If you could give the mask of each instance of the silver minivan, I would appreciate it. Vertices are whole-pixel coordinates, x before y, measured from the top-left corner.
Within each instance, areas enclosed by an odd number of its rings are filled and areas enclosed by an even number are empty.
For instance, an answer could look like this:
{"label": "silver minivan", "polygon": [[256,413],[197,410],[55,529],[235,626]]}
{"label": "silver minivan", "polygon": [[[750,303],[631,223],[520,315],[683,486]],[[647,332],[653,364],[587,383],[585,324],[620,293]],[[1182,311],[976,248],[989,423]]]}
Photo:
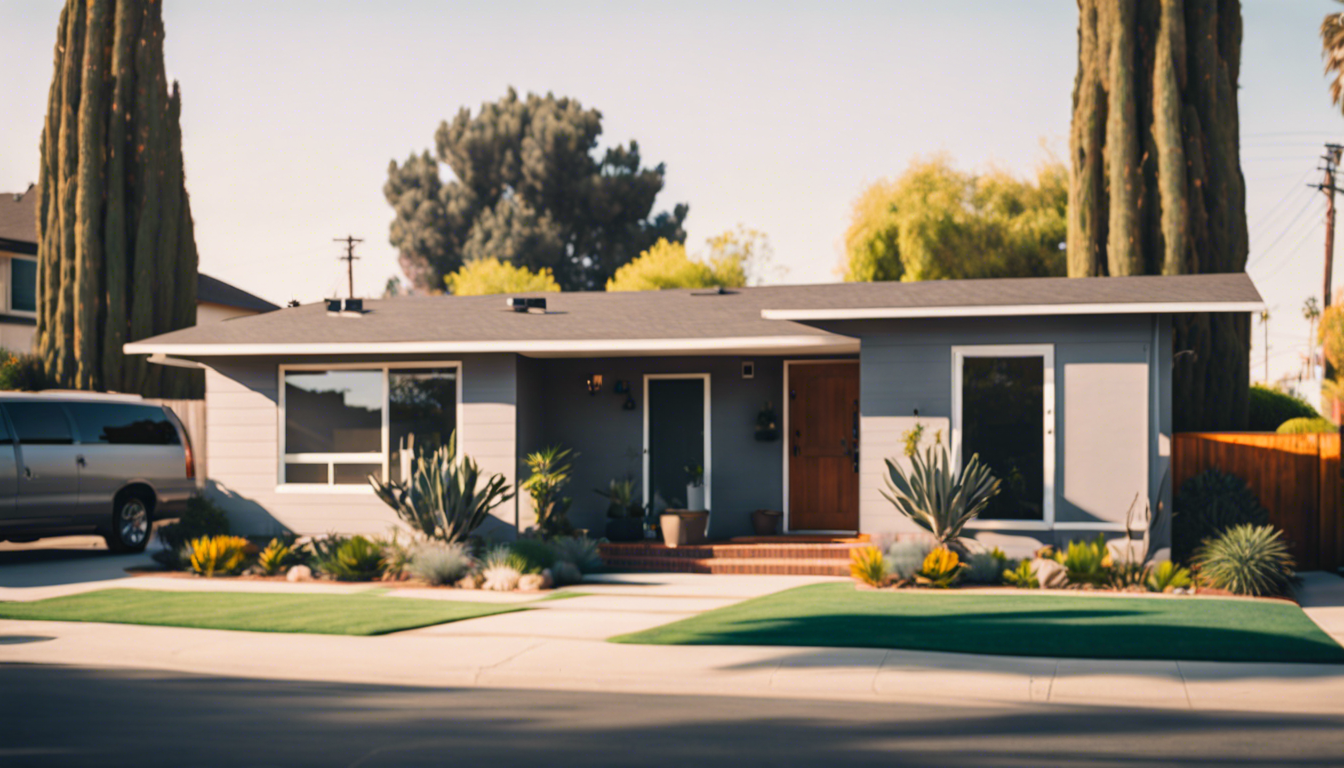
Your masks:
{"label": "silver minivan", "polygon": [[177,517],[196,488],[191,446],[183,425],[170,409],[129,394],[47,393],[0,393],[0,540],[27,542],[43,537],[93,533],[102,535],[113,552],[136,552],[145,549],[154,519]]}

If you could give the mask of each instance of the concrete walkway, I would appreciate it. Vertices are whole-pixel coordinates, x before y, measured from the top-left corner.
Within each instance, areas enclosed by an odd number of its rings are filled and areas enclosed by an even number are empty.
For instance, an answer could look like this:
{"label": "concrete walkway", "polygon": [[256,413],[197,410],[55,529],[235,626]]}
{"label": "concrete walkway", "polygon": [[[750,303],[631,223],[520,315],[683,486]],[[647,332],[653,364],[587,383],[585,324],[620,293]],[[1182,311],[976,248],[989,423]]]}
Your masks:
{"label": "concrete walkway", "polygon": [[[644,629],[717,607],[818,579],[800,577],[669,574],[613,574],[575,588],[582,596],[532,603],[534,610],[487,617],[379,637],[352,637],[276,634],[81,623],[0,621],[0,662],[134,668],[303,681],[674,694],[705,694],[963,705],[1028,705],[1046,702],[1066,705],[1344,714],[1344,666],[999,657],[894,650],[711,646],[640,646],[606,643],[608,636]],[[123,586],[151,588],[271,591],[368,589],[367,585],[302,584],[141,577],[97,582],[94,587]],[[1304,599],[1317,622],[1332,626],[1344,608],[1344,581],[1324,574],[1306,580]],[[446,590],[404,589],[391,593],[398,596],[510,601],[531,600],[537,596]],[[49,585],[7,589],[28,598],[51,589]]]}

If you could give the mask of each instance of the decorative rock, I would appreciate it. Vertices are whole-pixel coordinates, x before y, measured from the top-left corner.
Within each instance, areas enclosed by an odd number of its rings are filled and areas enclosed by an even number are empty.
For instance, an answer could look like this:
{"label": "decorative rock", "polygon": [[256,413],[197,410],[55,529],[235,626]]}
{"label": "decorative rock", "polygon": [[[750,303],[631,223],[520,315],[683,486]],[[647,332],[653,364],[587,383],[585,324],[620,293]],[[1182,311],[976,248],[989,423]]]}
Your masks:
{"label": "decorative rock", "polygon": [[309,581],[313,580],[313,574],[311,569],[305,565],[297,565],[291,567],[286,574],[286,581],[291,582]]}
{"label": "decorative rock", "polygon": [[467,574],[457,581],[454,586],[460,589],[467,589],[474,590],[480,588],[480,583],[478,575],[474,574]]}
{"label": "decorative rock", "polygon": [[518,581],[517,588],[521,591],[537,591],[544,589],[545,579],[544,575],[540,574],[523,574]]}
{"label": "decorative rock", "polygon": [[1063,565],[1050,558],[1037,558],[1033,562],[1037,578],[1042,588],[1051,589],[1063,589],[1066,585],[1066,571]]}
{"label": "decorative rock", "polygon": [[519,587],[520,575],[518,571],[506,566],[497,566],[486,569],[482,575],[483,579],[482,588],[493,591],[511,591]]}
{"label": "decorative rock", "polygon": [[550,569],[554,583],[558,586],[569,584],[579,583],[582,579],[582,573],[578,567],[573,563],[566,561],[557,561],[551,569]]}

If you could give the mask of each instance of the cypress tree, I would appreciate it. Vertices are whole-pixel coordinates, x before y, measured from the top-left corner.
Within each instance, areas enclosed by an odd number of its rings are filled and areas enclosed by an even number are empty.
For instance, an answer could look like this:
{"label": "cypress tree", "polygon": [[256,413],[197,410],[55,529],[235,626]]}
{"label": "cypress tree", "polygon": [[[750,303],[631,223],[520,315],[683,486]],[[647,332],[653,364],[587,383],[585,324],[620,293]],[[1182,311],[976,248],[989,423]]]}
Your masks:
{"label": "cypress tree", "polygon": [[164,68],[162,6],[157,0],[68,0],[61,12],[47,119],[43,129],[38,226],[40,304],[37,345],[50,374],[61,386],[134,392],[157,397],[200,397],[204,378],[198,371],[147,364],[143,357],[127,359],[121,350],[124,343],[195,324],[197,256],[189,202],[184,186],[180,125],[180,94],[176,82],[169,88]]}
{"label": "cypress tree", "polygon": [[[1078,69],[1074,88],[1068,223],[1069,276],[1214,273],[1244,271],[1247,253],[1244,180],[1240,170],[1237,96],[1242,26],[1239,0],[1079,0]],[[1249,371],[1249,316],[1245,315],[1179,315],[1175,321],[1175,349],[1194,351],[1174,364],[1173,407],[1177,429],[1241,429],[1246,425]]]}

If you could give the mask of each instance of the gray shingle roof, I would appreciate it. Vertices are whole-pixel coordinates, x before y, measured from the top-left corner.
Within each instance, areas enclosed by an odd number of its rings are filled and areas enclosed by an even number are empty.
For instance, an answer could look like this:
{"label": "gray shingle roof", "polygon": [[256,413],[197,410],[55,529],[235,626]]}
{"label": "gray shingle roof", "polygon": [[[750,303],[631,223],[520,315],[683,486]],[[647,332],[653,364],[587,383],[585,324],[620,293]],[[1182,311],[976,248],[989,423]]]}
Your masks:
{"label": "gray shingle roof", "polygon": [[755,287],[731,290],[723,295],[701,289],[630,293],[595,292],[543,294],[549,301],[546,315],[516,313],[506,309],[504,296],[417,296],[365,301],[366,312],[358,318],[329,316],[324,304],[313,304],[176,331],[127,346],[127,352],[182,354],[294,354],[310,347],[312,352],[427,351],[423,345],[436,344],[439,351],[471,351],[465,344],[495,351],[536,351],[536,345],[553,343],[572,351],[598,348],[599,342],[647,340],[668,344],[754,339],[763,343],[841,343],[850,340],[803,323],[763,318],[764,310],[904,307],[934,315],[936,309],[961,308],[960,314],[1012,314],[1001,309],[1029,305],[1047,309],[1023,314],[1070,314],[1080,306],[1109,305],[1112,311],[1154,311],[1152,304],[1198,305],[1207,310],[1258,303],[1261,299],[1247,276],[1240,275],[1071,279],[1063,278]]}
{"label": "gray shingle roof", "polygon": [[36,231],[36,209],[38,197],[37,189],[34,185],[25,193],[0,193],[0,239],[36,246]]}

